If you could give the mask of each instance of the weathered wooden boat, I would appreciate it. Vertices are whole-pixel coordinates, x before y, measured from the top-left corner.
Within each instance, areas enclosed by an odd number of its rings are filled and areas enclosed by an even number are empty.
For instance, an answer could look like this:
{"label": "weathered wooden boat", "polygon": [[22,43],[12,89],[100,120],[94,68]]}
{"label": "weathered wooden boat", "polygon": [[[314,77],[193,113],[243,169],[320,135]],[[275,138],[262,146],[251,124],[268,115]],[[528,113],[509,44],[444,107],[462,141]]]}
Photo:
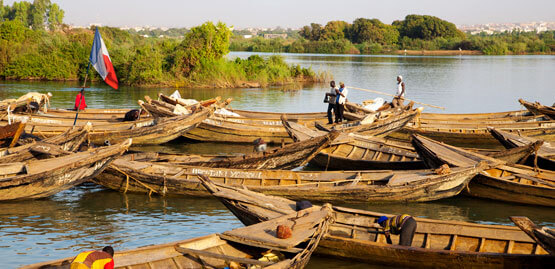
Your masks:
{"label": "weathered wooden boat", "polygon": [[75,153],[59,157],[42,160],[33,160],[25,162],[20,162],[0,164],[0,201],[10,200],[33,199],[47,197],[63,190],[65,190],[91,179],[101,172],[116,158],[120,156],[130,147],[132,139],[129,139],[121,143],[111,146],[96,148],[88,151]]}
{"label": "weathered wooden boat", "polygon": [[[360,170],[383,169],[403,170],[414,169],[423,169],[425,166],[411,144],[370,136],[365,136],[352,133],[347,135],[343,134],[335,139],[330,147],[324,149],[313,158],[310,163],[326,169],[337,170]],[[528,145],[514,149],[495,152],[483,152],[485,155],[503,160],[509,163],[517,163],[525,159],[535,151],[537,145]],[[325,133],[324,131],[312,130],[303,125],[283,119],[283,124],[290,135],[295,141],[302,140]]]}
{"label": "weathered wooden boat", "polygon": [[419,134],[433,139],[442,142],[452,145],[465,147],[486,148],[501,147],[500,143],[488,132],[488,127],[492,127],[509,132],[515,133],[549,142],[555,141],[555,121],[552,120],[548,121],[526,122],[521,122],[494,124],[490,123],[486,124],[481,123],[459,124],[455,122],[447,124],[437,124],[433,123],[420,125],[408,124],[400,130],[389,135],[390,138],[409,142],[411,134]]}
{"label": "weathered wooden boat", "polygon": [[348,123],[337,125],[330,125],[329,128],[317,122],[315,124],[316,128],[322,130],[327,131],[336,130],[344,132],[355,132],[360,134],[369,135],[380,137],[385,136],[402,128],[420,114],[421,108],[405,110],[388,111],[387,113],[380,112],[376,115],[376,119],[370,123],[364,123],[364,120],[352,123]]}
{"label": "weathered wooden boat", "polygon": [[[161,144],[172,140],[193,129],[212,113],[212,109],[202,109],[190,115],[155,119],[151,118],[129,122],[124,122],[92,121],[93,129],[90,133],[90,141],[95,144],[102,145],[107,141],[113,144],[121,142],[128,138],[133,138],[134,144]],[[25,116],[19,115],[14,115],[19,120],[27,120],[26,132],[43,138],[54,136],[63,133],[69,128],[73,126],[73,119],[61,118],[45,117],[38,115]],[[82,121],[77,124],[79,126],[86,125],[87,122]]]}
{"label": "weathered wooden boat", "polygon": [[[115,268],[137,269],[142,268],[160,269],[205,268],[245,268],[300,269],[305,267],[309,260],[311,255],[327,231],[332,220],[330,206],[320,208],[310,208],[305,210],[247,227],[239,228],[219,234],[213,234],[176,242],[149,246],[130,250],[114,252],[114,258]],[[69,266],[74,257],[44,262],[21,267],[22,269],[59,268],[58,266]],[[291,228],[292,233],[290,238],[284,239],[277,238],[275,228],[279,225],[283,225]]]}
{"label": "weathered wooden boat", "polygon": [[[513,148],[527,145],[538,142],[539,140],[532,138],[518,135],[518,134],[511,133],[495,129],[496,128],[489,128],[490,133],[506,148]],[[545,169],[551,170],[555,170],[555,148],[549,143],[543,143],[539,148],[534,154],[538,158],[530,161],[532,164],[536,163],[538,167]]]}
{"label": "weathered wooden boat", "polygon": [[87,141],[88,136],[92,126],[90,125],[86,125],[82,127],[68,129],[67,131],[57,136],[47,138],[43,140],[12,148],[0,149],[0,163],[20,162],[35,159],[47,158],[55,156],[64,155],[77,151],[82,144]]}
{"label": "weathered wooden boat", "polygon": [[135,192],[165,195],[185,195],[204,196],[208,195],[197,179],[198,174],[208,175],[218,182],[234,186],[244,186],[256,191],[296,199],[305,199],[322,201],[351,202],[400,202],[413,201],[422,202],[452,197],[460,193],[474,176],[485,168],[484,166],[457,168],[446,174],[439,174],[431,170],[407,171],[384,171],[318,172],[277,170],[231,169],[195,167],[179,165],[172,163],[161,163],[141,161],[133,161],[120,158],[95,179],[96,183],[121,192]]}
{"label": "weathered wooden boat", "polygon": [[518,216],[511,216],[510,219],[522,230],[552,255],[555,255],[555,229],[551,229],[546,227],[540,227],[534,224],[531,220],[526,217]]}
{"label": "weathered wooden boat", "polygon": [[468,166],[480,161],[484,161],[490,163],[493,168],[485,170],[477,175],[470,183],[466,194],[472,196],[509,202],[549,206],[555,206],[555,172],[544,170],[537,170],[527,166],[517,165],[508,166],[502,161],[432,140],[418,135],[413,135],[413,143],[420,156],[429,167],[437,167],[443,164],[447,164],[450,166]]}
{"label": "weathered wooden boat", "polygon": [[261,169],[291,169],[306,165],[320,150],[329,146],[330,144],[339,134],[338,132],[333,132],[308,140],[285,145],[284,147],[272,149],[264,152],[257,152],[241,156],[239,155],[199,155],[177,154],[149,153],[139,153],[138,156],[131,156],[132,159],[139,159],[162,162],[170,162],[174,164],[185,164],[191,166],[226,168]]}
{"label": "weathered wooden boat", "polygon": [[[416,218],[417,228],[411,247],[387,244],[385,237],[374,225],[380,216],[393,216],[389,214],[334,206],[333,210],[335,222],[330,225],[328,235],[322,239],[315,253],[343,259],[350,259],[375,264],[381,264],[394,267],[429,268],[504,268],[511,267],[520,268],[551,267],[555,265],[555,257],[547,254],[545,250],[518,228],[510,226],[477,224],[458,221],[446,221],[423,218]],[[246,225],[249,225],[294,212],[296,205],[294,201],[283,198],[260,194],[246,189],[214,184],[206,180],[202,180],[203,185]],[[399,236],[391,235],[393,242],[397,242]]]}
{"label": "weathered wooden boat", "polygon": [[552,119],[555,120],[555,107],[551,106],[551,107],[543,105],[537,102],[535,103],[528,102],[522,99],[519,99],[519,103],[522,105],[532,113],[536,115],[543,115],[547,116]]}
{"label": "weathered wooden boat", "polygon": [[[385,169],[399,170],[422,169],[426,167],[420,159],[411,144],[396,142],[391,142],[387,139],[370,136],[363,136],[353,133],[348,134],[342,134],[332,142],[331,146],[323,149],[309,162],[312,164],[321,167],[327,170],[362,170]],[[294,141],[301,141],[326,133],[323,131],[313,130],[301,124],[289,121],[282,117],[283,125]]]}

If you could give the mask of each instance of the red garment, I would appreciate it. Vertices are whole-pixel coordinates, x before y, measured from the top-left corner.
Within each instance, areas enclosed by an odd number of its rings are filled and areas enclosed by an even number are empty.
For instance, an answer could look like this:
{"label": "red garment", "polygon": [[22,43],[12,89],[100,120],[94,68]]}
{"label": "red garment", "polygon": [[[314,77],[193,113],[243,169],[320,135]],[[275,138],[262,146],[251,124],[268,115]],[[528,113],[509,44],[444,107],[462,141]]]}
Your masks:
{"label": "red garment", "polygon": [[[80,93],[76,96],[74,108],[76,111],[78,106],[79,106],[79,110],[84,110],[87,106],[84,95],[81,94],[83,93]],[[79,102],[82,96],[81,104]],[[80,104],[80,106],[78,105]]]}

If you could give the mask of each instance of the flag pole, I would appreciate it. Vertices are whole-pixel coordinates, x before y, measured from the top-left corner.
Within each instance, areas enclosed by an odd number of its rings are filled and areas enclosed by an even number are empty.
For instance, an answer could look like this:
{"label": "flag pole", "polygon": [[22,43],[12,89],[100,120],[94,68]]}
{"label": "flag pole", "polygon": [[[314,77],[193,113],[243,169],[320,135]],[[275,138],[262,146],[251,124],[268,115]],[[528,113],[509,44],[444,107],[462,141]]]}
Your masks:
{"label": "flag pole", "polygon": [[91,63],[90,61],[89,61],[87,69],[85,78],[84,83],[81,90],[81,98],[79,99],[79,103],[78,103],[76,115],[74,121],[73,126],[75,126],[78,116],[80,109],[81,103],[84,97],[84,92],[89,71]]}

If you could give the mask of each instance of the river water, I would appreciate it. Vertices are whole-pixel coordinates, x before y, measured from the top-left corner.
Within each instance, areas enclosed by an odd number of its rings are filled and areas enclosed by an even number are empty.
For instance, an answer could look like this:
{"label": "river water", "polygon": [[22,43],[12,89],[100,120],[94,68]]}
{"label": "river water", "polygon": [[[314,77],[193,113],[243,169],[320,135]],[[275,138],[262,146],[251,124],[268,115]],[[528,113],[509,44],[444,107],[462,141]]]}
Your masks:
{"label": "river water", "polygon": [[[80,251],[111,245],[117,250],[125,250],[147,245],[170,242],[241,227],[240,222],[222,205],[214,199],[203,199],[183,197],[162,197],[114,192],[92,184],[85,184],[42,200],[0,203],[0,264],[2,268],[13,268],[26,264],[76,255]],[[394,93],[396,88],[395,79],[400,73],[406,80],[407,98],[430,104],[446,107],[445,111],[426,107],[425,112],[463,113],[520,110],[518,98],[550,104],[555,102],[555,87],[551,79],[555,71],[555,56],[469,56],[433,57],[316,55],[312,54],[284,54],[286,61],[326,73],[350,86]],[[555,227],[555,209],[536,206],[526,206],[462,197],[427,203],[395,204],[359,204],[346,206],[396,214],[407,213],[415,216],[493,224],[513,225],[507,217],[511,215],[526,215],[539,224]],[[276,87],[265,89],[180,89],[184,98],[207,99],[217,96],[233,97],[232,108],[279,112],[309,112],[324,111],[328,105],[322,102],[327,86],[322,84]],[[98,82],[86,90],[87,105],[92,108],[137,108],[137,101],[147,95],[155,98],[158,92],[172,93],[175,89],[122,87],[117,92]],[[75,82],[12,82],[0,81],[0,100],[17,97],[29,91],[52,92],[54,96],[50,102],[53,107],[68,108],[72,106],[79,85]],[[145,149],[172,152],[209,153],[250,152],[251,146],[208,143],[180,140],[164,145]],[[313,256],[308,268],[368,268],[368,265]],[[347,99],[356,102],[381,97],[370,93],[351,89]],[[231,53],[228,57],[248,57],[250,53]]]}

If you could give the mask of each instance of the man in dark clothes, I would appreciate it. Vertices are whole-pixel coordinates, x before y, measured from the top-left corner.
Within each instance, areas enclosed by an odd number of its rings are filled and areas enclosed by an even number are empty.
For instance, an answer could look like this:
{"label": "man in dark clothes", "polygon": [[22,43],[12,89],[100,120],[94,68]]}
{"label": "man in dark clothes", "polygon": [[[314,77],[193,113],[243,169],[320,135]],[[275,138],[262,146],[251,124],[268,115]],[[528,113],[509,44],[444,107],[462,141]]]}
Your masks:
{"label": "man in dark clothes", "polygon": [[325,97],[328,103],[327,115],[328,119],[328,124],[333,124],[333,116],[332,111],[333,109],[335,113],[335,109],[336,93],[337,88],[336,87],[335,81],[331,81],[330,84],[331,90],[328,94],[327,92]]}
{"label": "man in dark clothes", "polygon": [[378,219],[378,223],[381,227],[385,233],[386,239],[389,244],[392,244],[390,234],[394,234],[399,235],[400,233],[399,245],[406,246],[411,246],[415,231],[417,226],[416,222],[412,216],[405,214],[389,217],[383,216]]}

